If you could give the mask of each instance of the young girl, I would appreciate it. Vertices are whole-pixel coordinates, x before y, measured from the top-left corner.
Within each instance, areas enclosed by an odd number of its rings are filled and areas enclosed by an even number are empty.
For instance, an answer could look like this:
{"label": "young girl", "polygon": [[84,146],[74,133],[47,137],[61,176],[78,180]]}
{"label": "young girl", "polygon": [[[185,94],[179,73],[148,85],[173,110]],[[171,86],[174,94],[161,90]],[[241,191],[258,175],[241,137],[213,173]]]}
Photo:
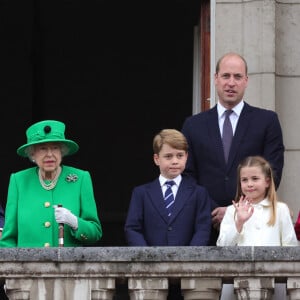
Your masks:
{"label": "young girl", "polygon": [[277,201],[277,198],[272,170],[270,164],[263,158],[259,156],[249,156],[241,162],[238,167],[237,190],[236,197],[232,205],[228,206],[225,214],[220,226],[220,231],[216,246],[297,246],[298,244],[290,212],[287,204]]}

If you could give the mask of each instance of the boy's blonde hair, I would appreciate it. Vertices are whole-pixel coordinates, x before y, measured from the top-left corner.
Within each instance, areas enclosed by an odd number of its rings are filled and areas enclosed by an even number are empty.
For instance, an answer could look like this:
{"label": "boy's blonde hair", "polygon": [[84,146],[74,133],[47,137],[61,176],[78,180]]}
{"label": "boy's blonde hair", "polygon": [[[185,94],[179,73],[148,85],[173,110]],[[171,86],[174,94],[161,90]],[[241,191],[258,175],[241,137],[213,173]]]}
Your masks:
{"label": "boy's blonde hair", "polygon": [[244,159],[239,165],[237,171],[237,190],[235,200],[235,202],[238,202],[240,198],[243,194],[241,190],[241,176],[240,178],[241,169],[245,167],[259,167],[267,179],[269,179],[269,187],[266,189],[265,198],[268,198],[271,203],[271,215],[269,220],[267,224],[271,226],[275,225],[276,215],[276,211],[277,201],[278,201],[276,192],[273,172],[272,168],[269,162],[262,157],[260,156],[249,156]]}
{"label": "boy's blonde hair", "polygon": [[186,139],[184,135],[179,131],[175,129],[163,129],[157,134],[155,136],[153,140],[153,148],[154,154],[159,154],[164,144],[167,144],[173,148],[177,149],[178,150],[184,150],[186,153],[188,150],[188,144]]}

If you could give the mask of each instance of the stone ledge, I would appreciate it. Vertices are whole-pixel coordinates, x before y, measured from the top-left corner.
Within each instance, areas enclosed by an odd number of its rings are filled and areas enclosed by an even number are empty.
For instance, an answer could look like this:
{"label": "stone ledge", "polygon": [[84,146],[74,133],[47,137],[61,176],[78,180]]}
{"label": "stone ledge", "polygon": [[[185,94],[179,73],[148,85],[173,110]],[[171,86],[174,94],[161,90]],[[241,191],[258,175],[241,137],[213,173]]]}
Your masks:
{"label": "stone ledge", "polygon": [[32,262],[34,261],[79,262],[83,261],[88,262],[94,262],[112,261],[121,262],[127,261],[136,262],[157,261],[161,262],[184,261],[203,261],[207,262],[238,261],[300,261],[300,247],[239,247],[235,246],[231,247],[212,247],[208,246],[198,247],[192,247],[188,246],[186,247],[76,247],[54,248],[0,248],[0,262],[9,261],[23,261]]}

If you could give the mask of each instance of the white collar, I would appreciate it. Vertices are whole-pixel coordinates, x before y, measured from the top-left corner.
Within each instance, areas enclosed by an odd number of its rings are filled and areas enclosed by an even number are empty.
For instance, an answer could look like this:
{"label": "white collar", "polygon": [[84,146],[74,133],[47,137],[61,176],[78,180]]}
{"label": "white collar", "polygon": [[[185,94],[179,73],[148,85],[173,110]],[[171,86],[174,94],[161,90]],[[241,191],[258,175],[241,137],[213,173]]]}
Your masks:
{"label": "white collar", "polygon": [[163,186],[167,180],[168,181],[173,180],[175,182],[176,186],[180,186],[179,185],[182,179],[182,175],[180,173],[176,178],[172,179],[167,178],[161,175],[159,177],[160,185]]}
{"label": "white collar", "polygon": [[269,199],[268,198],[264,198],[264,199],[257,203],[255,203],[251,204],[255,207],[256,206],[263,206],[267,207],[271,205],[271,203]]}
{"label": "white collar", "polygon": [[[237,104],[237,105],[232,108],[232,111],[239,117],[244,106],[244,102],[242,99],[242,101]],[[217,105],[217,109],[219,118],[221,118],[227,109],[218,102]]]}

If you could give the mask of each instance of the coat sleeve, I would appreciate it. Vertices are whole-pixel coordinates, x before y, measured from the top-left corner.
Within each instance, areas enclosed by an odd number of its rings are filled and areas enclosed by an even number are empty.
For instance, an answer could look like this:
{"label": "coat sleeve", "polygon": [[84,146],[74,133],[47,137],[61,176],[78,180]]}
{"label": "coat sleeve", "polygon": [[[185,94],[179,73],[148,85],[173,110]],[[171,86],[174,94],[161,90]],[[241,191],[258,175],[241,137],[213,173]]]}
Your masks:
{"label": "coat sleeve", "polygon": [[234,214],[234,210],[235,212],[233,205],[231,205],[227,207],[224,217],[220,225],[220,230],[219,237],[218,237],[216,245],[219,246],[237,246],[238,244],[238,240],[240,235],[237,230],[235,225]]}
{"label": "coat sleeve", "polygon": [[147,243],[144,237],[144,226],[143,228],[144,221],[143,212],[144,210],[143,205],[142,196],[138,188],[134,188],[132,194],[130,203],[124,228],[125,234],[126,239],[129,246],[147,246]]}
{"label": "coat sleeve", "polygon": [[283,142],[283,138],[281,126],[277,114],[274,112],[271,113],[271,118],[268,124],[265,136],[263,155],[266,160],[271,164],[274,174],[274,179],[276,187],[278,188],[281,181],[282,173],[284,162],[284,152],[285,148]]}
{"label": "coat sleeve", "polygon": [[192,239],[190,243],[191,246],[207,246],[209,242],[211,230],[212,225],[211,216],[212,201],[206,189],[201,187],[202,188],[198,188],[198,202],[196,214],[195,227],[195,232]]}
{"label": "coat sleeve", "polygon": [[100,221],[98,217],[97,208],[94,196],[93,187],[91,177],[89,172],[85,170],[80,195],[81,206],[80,213],[78,217],[78,229],[74,231],[74,230],[70,229],[75,237],[77,239],[83,243],[93,243],[101,239],[102,235],[102,229]]}

